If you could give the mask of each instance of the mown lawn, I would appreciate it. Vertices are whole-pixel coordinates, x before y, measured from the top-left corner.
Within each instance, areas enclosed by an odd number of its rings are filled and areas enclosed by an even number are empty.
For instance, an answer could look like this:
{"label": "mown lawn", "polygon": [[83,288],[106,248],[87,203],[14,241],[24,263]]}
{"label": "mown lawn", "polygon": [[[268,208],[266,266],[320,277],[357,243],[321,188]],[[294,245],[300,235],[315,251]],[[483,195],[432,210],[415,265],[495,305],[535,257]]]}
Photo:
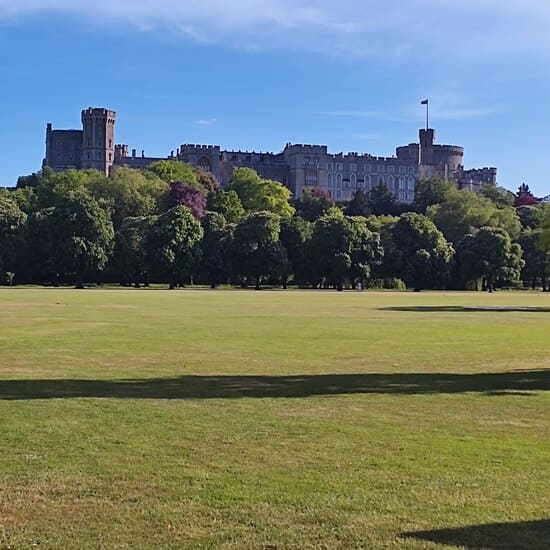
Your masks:
{"label": "mown lawn", "polygon": [[204,291],[2,289],[0,301],[0,548],[236,548],[291,549],[314,548],[550,548],[550,295],[531,293],[376,293]]}

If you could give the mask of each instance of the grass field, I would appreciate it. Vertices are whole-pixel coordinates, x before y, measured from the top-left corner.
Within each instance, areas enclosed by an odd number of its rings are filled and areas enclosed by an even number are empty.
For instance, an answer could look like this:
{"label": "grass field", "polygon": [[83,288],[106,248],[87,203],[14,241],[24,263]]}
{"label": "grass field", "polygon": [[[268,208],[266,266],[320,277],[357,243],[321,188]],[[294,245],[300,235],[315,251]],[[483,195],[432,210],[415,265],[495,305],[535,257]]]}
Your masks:
{"label": "grass field", "polygon": [[174,291],[4,289],[0,295],[0,548],[257,548],[262,549],[343,548],[550,548],[550,295],[530,293],[461,294],[445,293],[385,293]]}

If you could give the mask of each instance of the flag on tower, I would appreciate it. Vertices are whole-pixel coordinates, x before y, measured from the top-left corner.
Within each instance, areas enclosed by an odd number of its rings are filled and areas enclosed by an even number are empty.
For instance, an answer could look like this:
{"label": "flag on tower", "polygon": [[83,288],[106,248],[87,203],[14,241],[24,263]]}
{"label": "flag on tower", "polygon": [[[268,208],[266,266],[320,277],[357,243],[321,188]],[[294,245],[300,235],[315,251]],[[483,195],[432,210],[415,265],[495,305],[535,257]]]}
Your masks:
{"label": "flag on tower", "polygon": [[428,105],[429,100],[427,99],[424,100],[420,102],[422,103],[420,104],[424,105]]}

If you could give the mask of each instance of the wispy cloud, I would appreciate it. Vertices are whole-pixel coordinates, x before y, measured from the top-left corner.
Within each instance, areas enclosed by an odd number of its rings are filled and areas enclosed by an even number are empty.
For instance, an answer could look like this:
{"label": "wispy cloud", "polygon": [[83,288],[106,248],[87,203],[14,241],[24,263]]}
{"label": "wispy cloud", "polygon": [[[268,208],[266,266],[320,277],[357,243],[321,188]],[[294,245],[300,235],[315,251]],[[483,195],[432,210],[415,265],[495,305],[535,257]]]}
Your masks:
{"label": "wispy cloud", "polygon": [[217,121],[219,119],[215,118],[208,118],[204,119],[200,119],[193,122],[194,125],[199,126],[210,126],[214,125]]}
{"label": "wispy cloud", "polygon": [[123,21],[142,31],[160,30],[178,33],[190,40],[217,43],[250,49],[297,48],[321,51],[325,53],[367,56],[374,55],[388,59],[447,59],[452,72],[452,59],[487,60],[501,62],[509,56],[519,57],[526,55],[547,57],[550,53],[550,2],[543,0],[463,0],[457,3],[443,0],[342,0],[336,3],[332,0],[151,0],[95,0],[91,3],[80,0],[0,0],[0,20],[38,13],[75,14],[97,22]]}

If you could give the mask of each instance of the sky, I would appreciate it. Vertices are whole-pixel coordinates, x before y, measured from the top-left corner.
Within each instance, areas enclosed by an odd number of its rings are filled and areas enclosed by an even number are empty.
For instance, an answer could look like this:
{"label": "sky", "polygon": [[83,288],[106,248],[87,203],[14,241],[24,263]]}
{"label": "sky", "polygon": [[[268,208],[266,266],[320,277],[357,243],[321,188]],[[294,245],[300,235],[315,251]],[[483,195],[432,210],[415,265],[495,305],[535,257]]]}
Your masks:
{"label": "sky", "polygon": [[352,151],[384,156],[394,155],[396,146],[418,141],[418,129],[425,124],[425,112],[419,101],[430,98],[431,121],[438,142],[465,147],[465,168],[497,166],[500,184],[514,191],[524,181],[539,196],[550,195],[550,1],[541,0],[241,0],[0,0],[0,185],[13,186],[18,176],[39,170],[45,150],[45,124],[52,121],[54,128],[80,128],[80,111],[89,106],[110,108],[117,112],[116,140],[151,156],[164,157],[184,143],[217,144],[227,149],[279,152],[287,142],[324,144],[334,153]]}

